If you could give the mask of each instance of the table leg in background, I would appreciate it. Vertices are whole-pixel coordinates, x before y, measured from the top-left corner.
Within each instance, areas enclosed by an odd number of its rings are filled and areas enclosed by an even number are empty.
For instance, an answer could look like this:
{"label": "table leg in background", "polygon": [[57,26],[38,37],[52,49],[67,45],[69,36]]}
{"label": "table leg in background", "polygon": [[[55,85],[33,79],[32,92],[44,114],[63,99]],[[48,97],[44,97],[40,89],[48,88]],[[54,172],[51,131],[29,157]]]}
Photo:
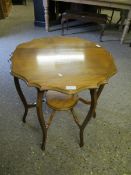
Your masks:
{"label": "table leg in background", "polygon": [[49,15],[48,4],[48,0],[45,0],[43,6],[44,4],[45,16],[45,29],[48,33],[49,29]]}
{"label": "table leg in background", "polygon": [[124,28],[123,33],[121,39],[121,44],[122,44],[129,29],[129,28],[131,21],[131,8],[128,13],[128,16],[126,20],[126,24]]}

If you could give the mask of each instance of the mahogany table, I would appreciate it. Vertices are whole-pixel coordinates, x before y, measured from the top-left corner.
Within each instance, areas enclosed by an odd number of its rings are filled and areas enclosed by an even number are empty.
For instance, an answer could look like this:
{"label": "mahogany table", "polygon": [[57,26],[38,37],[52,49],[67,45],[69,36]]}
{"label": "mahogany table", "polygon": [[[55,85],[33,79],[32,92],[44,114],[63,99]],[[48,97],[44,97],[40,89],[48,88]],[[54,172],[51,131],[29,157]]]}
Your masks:
{"label": "mahogany table", "polygon": [[[112,55],[108,51],[97,44],[86,40],[74,37],[49,37],[45,38],[35,39],[29,42],[24,43],[17,46],[12,56],[11,62],[12,60],[11,72],[14,78],[15,85],[19,95],[25,108],[25,111],[23,117],[23,122],[25,122],[27,113],[29,108],[33,107],[37,107],[37,114],[42,130],[43,136],[42,149],[45,149],[45,145],[47,136],[47,127],[46,122],[43,115],[42,107],[43,95],[48,91],[55,91],[60,92],[64,94],[71,95],[77,95],[80,91],[88,89],[90,91],[91,97],[90,101],[87,102],[84,98],[78,98],[83,102],[90,105],[89,111],[82,124],[75,121],[78,125],[80,129],[80,146],[83,146],[83,131],[90,119],[96,115],[95,111],[98,98],[99,97],[104,86],[108,82],[109,78],[113,76],[117,71],[113,59]],[[37,90],[37,104],[28,104],[20,86],[19,79],[24,80],[28,86],[35,87]]]}

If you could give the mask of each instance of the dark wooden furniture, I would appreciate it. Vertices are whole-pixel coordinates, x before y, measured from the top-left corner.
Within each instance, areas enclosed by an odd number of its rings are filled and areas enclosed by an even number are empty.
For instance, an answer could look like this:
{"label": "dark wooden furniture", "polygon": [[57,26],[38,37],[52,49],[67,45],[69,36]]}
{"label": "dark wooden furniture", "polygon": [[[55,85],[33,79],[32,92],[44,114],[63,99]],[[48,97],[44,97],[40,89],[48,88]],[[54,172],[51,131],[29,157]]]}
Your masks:
{"label": "dark wooden furniture", "polygon": [[[44,117],[42,108],[43,96],[45,93],[47,97],[47,104],[55,110],[72,110],[73,117],[80,130],[80,146],[84,145],[83,133],[86,126],[91,119],[91,118],[96,116],[96,106],[100,95],[104,86],[108,82],[109,78],[113,76],[116,72],[116,67],[113,60],[112,55],[106,50],[99,45],[95,43],[83,39],[72,37],[50,37],[48,38],[35,39],[29,42],[21,44],[16,48],[12,56],[11,62],[12,60],[11,72],[14,77],[15,86],[19,95],[24,106],[25,110],[23,117],[23,122],[26,122],[26,118],[29,108],[36,107],[38,119],[42,130],[43,135],[42,148],[44,151],[47,138],[47,133],[48,129],[53,117],[53,113],[47,122]],[[24,80],[28,86],[35,87],[37,90],[37,104],[28,104],[20,86],[19,79]],[[89,110],[83,122],[79,123],[78,119],[74,113],[73,107],[77,102],[79,100],[88,105],[89,105]],[[90,90],[90,100],[88,101],[82,98],[77,95],[82,90]]]}
{"label": "dark wooden furniture", "polygon": [[108,18],[108,16],[104,14],[100,14],[94,13],[84,12],[74,13],[66,12],[68,13],[64,13],[63,12],[61,21],[62,31],[62,35],[64,35],[64,23],[67,22],[67,30],[68,28],[68,21],[71,20],[77,20],[89,23],[90,22],[98,24],[101,26],[100,41],[102,41],[102,36],[103,36],[106,25]]}
{"label": "dark wooden furniture", "polygon": [[27,4],[27,0],[12,0],[13,5],[24,5],[22,4],[26,5]]}
{"label": "dark wooden furniture", "polygon": [[[128,31],[130,25],[131,19],[131,1],[129,0],[52,0],[55,1],[70,2],[71,4],[71,2],[79,4],[85,4],[90,5],[103,7],[107,7],[112,9],[113,8],[115,9],[128,10],[128,14],[126,20],[125,26],[123,30],[123,32],[121,38],[121,43],[123,43],[125,37]],[[45,27],[46,31],[49,31],[49,7],[48,9],[49,5],[49,1],[53,1],[51,0],[42,0],[44,1],[45,15]]]}

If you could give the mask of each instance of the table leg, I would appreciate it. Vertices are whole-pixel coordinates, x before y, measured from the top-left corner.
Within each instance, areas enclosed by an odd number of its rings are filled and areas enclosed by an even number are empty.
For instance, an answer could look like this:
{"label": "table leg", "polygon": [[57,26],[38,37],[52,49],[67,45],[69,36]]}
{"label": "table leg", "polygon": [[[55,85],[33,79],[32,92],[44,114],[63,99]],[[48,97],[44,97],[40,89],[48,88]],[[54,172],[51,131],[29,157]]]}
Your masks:
{"label": "table leg", "polygon": [[25,110],[23,117],[23,122],[25,123],[26,122],[26,118],[28,111],[29,108],[36,107],[36,104],[28,104],[24,95],[20,86],[19,79],[16,77],[14,77],[14,81],[16,89],[22,102],[24,106]]}
{"label": "table leg", "polygon": [[90,120],[95,111],[96,106],[97,102],[97,93],[96,89],[90,89],[91,101],[91,103],[89,111],[85,119],[80,127],[80,146],[81,148],[84,144],[83,137],[83,133],[85,128],[87,124]]}
{"label": "table leg", "polygon": [[41,90],[37,89],[37,114],[38,118],[42,131],[43,135],[43,139],[41,147],[43,151],[44,149],[45,151],[45,147],[47,135],[47,131],[46,124],[44,119],[42,107],[42,103],[43,99],[44,91],[39,91]]}
{"label": "table leg", "polygon": [[121,44],[122,44],[127,33],[128,32],[131,21],[131,8],[128,13],[128,16],[126,20],[126,25],[125,25],[123,33],[121,39]]}
{"label": "table leg", "polygon": [[[104,87],[104,85],[100,85],[99,89],[97,91],[97,101]],[[78,99],[85,104],[90,105],[91,105],[91,101],[88,101],[84,99],[81,97]],[[93,116],[95,119],[96,115],[96,112],[94,112]]]}
{"label": "table leg", "polygon": [[100,85],[99,89],[98,90],[94,89],[90,89],[91,100],[90,104],[90,108],[86,117],[83,123],[81,124],[83,125],[79,125],[80,131],[80,146],[81,148],[84,144],[83,135],[84,130],[86,126],[90,120],[93,115],[94,119],[96,117],[96,113],[95,111],[97,103],[97,101],[104,87],[104,85]]}
{"label": "table leg", "polygon": [[48,0],[45,0],[43,6],[44,4],[45,16],[45,29],[48,33],[49,29],[49,15],[48,4]]}
{"label": "table leg", "polygon": [[[97,101],[104,87],[104,85],[100,85],[100,86],[97,92]],[[96,118],[96,112],[94,110],[93,118]]]}

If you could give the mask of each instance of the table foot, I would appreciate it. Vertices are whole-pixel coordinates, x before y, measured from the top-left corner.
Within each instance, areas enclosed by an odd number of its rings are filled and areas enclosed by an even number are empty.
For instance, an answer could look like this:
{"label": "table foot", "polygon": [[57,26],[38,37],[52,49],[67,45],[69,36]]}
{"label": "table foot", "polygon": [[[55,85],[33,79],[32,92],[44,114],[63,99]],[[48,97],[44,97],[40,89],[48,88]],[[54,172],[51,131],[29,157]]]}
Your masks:
{"label": "table foot", "polygon": [[93,117],[95,120],[96,116],[96,112],[95,110]]}
{"label": "table foot", "polygon": [[25,108],[25,110],[22,121],[25,123],[26,123],[26,117],[28,112],[28,108]]}
{"label": "table foot", "polygon": [[83,135],[84,129],[81,129],[80,127],[80,142],[79,146],[82,147],[84,146],[84,142]]}

